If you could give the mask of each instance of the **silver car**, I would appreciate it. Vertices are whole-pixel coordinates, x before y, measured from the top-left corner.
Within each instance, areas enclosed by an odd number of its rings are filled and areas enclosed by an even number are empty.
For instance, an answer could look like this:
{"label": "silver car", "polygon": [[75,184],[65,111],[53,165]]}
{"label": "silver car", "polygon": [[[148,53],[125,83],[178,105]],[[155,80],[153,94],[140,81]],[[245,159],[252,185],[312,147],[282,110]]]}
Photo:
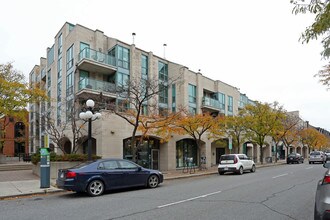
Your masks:
{"label": "silver car", "polygon": [[323,166],[328,169],[325,173],[323,179],[318,182],[315,199],[314,218],[316,220],[330,219],[330,168],[330,161],[327,161]]}
{"label": "silver car", "polygon": [[319,163],[323,163],[325,162],[326,158],[325,154],[321,151],[312,151],[309,156],[309,164],[318,162]]}

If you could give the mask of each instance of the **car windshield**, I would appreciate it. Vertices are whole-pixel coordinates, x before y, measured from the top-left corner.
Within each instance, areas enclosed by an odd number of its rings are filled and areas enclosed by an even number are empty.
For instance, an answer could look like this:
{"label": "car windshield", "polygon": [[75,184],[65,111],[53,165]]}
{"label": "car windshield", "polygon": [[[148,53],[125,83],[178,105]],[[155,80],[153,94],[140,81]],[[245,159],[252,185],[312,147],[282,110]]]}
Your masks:
{"label": "car windshield", "polygon": [[320,155],[320,152],[311,152],[310,155]]}
{"label": "car windshield", "polygon": [[236,156],[232,155],[222,155],[221,158],[221,160],[234,160],[234,157]]}
{"label": "car windshield", "polygon": [[297,154],[293,153],[288,155],[290,156],[288,157],[293,156],[297,156],[295,155]]}

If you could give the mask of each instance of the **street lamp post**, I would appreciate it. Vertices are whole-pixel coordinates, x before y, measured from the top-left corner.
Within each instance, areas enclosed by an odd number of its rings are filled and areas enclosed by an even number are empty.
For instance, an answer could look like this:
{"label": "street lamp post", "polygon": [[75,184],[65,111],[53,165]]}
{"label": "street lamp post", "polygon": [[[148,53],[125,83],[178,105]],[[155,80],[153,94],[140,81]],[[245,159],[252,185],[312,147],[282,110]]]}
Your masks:
{"label": "street lamp post", "polygon": [[101,118],[101,113],[93,113],[93,110],[95,103],[92,99],[88,99],[86,102],[87,110],[86,112],[81,112],[79,115],[79,117],[83,120],[88,122],[88,161],[91,161],[92,159],[91,154],[92,156],[92,121]]}

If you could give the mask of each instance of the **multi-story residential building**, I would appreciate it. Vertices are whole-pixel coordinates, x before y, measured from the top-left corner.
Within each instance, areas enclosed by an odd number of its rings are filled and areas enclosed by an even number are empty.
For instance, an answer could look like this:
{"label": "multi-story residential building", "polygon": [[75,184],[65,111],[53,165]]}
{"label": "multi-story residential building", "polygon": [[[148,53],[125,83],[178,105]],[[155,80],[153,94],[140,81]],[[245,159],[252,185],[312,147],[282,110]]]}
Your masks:
{"label": "multi-story residential building", "polygon": [[[102,103],[96,107],[102,114],[102,119],[93,122],[93,139],[92,152],[103,157],[132,158],[130,147],[130,140],[132,133],[132,127],[124,120],[107,110],[108,104],[113,103],[119,104],[121,100],[116,93],[116,87],[123,85],[132,77],[150,78],[163,80],[180,75],[183,83],[171,85],[166,92],[159,94],[157,101],[159,110],[166,109],[173,111],[179,106],[183,106],[192,113],[200,113],[207,111],[213,114],[234,115],[247,104],[252,102],[245,94],[241,94],[238,88],[227,84],[221,81],[207,78],[199,72],[195,72],[184,66],[165,59],[137,47],[133,44],[129,44],[107,36],[100,30],[92,30],[78,24],[65,23],[56,35],[54,44],[47,50],[47,58],[41,58],[39,66],[35,66],[30,75],[30,82],[38,81],[52,99],[47,103],[31,103],[30,108],[30,138],[31,152],[35,152],[37,148],[49,145],[54,146],[44,132],[45,121],[42,116],[46,114],[51,117],[58,127],[72,119],[71,110],[76,109],[78,114],[81,110],[81,106],[88,99],[102,99]],[[156,169],[169,170],[183,167],[187,157],[192,157],[195,163],[199,163],[198,158],[202,157],[206,158],[206,167],[216,164],[221,154],[231,152],[228,148],[228,137],[221,142],[203,137],[203,142],[200,152],[191,137],[174,135],[168,142],[163,143],[159,137],[150,137],[144,140],[139,151],[139,162],[145,166]],[[257,159],[258,149],[250,143],[244,143],[241,151]],[[62,142],[67,152],[71,152],[73,139],[69,129]],[[82,147],[78,152],[86,153],[87,143],[86,137],[81,137]],[[265,156],[271,156],[271,148],[267,146]],[[238,152],[234,147],[233,152]]]}
{"label": "multi-story residential building", "polygon": [[3,155],[9,156],[12,157],[17,157],[21,155],[29,152],[29,145],[28,122],[28,113],[26,110],[22,110],[26,116],[24,121],[16,118],[5,116],[4,115],[0,116],[0,141],[1,141],[3,145],[3,150],[2,148]]}

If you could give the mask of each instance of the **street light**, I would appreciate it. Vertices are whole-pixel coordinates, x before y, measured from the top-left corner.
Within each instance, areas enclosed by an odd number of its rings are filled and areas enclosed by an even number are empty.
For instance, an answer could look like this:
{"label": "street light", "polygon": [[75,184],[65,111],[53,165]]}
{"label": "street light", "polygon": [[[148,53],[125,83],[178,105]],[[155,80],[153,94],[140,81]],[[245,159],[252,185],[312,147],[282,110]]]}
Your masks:
{"label": "street light", "polygon": [[101,113],[93,113],[93,110],[95,103],[92,99],[88,99],[86,102],[87,110],[86,112],[81,112],[79,115],[80,118],[85,121],[88,121],[88,161],[90,161],[92,160],[91,156],[92,140],[92,121],[101,118]]}

